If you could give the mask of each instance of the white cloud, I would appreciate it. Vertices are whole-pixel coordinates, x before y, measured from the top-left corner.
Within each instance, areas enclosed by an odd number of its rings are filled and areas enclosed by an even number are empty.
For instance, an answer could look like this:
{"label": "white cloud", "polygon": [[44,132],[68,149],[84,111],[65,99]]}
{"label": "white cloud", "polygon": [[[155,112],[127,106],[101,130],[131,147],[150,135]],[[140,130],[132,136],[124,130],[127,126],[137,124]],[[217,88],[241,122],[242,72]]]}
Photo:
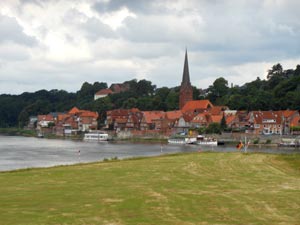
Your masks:
{"label": "white cloud", "polygon": [[98,81],[110,83],[121,82],[135,78],[149,80],[158,86],[175,87],[181,83],[185,47],[188,47],[191,80],[194,86],[205,88],[212,84],[215,79],[222,76],[230,83],[240,85],[253,80],[258,76],[264,79],[266,71],[274,64],[281,63],[285,69],[294,68],[300,59],[300,17],[298,12],[300,2],[296,0],[257,0],[249,1],[243,0],[219,1],[201,0],[175,1],[171,0],[163,1],[130,0],[126,1],[110,0],[9,0],[0,2],[0,93],[20,93],[24,91],[33,91],[44,88],[48,89],[57,88],[76,92],[84,81],[93,82]]}

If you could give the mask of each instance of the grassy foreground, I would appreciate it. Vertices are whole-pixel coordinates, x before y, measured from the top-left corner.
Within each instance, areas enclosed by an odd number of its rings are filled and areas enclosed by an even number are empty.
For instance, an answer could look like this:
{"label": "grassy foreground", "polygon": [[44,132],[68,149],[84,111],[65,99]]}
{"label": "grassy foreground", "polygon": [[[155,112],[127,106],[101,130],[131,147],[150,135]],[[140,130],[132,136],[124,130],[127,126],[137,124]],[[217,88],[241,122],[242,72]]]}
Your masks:
{"label": "grassy foreground", "polygon": [[0,218],[1,224],[94,224],[181,224],[185,225],[198,224],[300,224],[300,155],[243,154],[239,153],[192,153],[194,154],[173,155],[158,157],[70,166],[65,166],[43,169],[34,169],[0,173]]}

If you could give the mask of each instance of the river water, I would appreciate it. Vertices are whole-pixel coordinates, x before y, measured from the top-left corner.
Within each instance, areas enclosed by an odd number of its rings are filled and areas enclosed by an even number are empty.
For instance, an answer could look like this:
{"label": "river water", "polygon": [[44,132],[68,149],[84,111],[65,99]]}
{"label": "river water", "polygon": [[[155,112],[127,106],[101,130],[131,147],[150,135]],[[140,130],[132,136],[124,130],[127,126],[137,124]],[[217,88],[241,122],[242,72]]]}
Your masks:
{"label": "river water", "polygon": [[[49,167],[59,165],[67,165],[79,163],[102,161],[105,159],[110,159],[116,157],[119,159],[149,156],[155,156],[165,154],[184,152],[195,152],[199,151],[199,146],[193,145],[178,145],[144,144],[122,143],[117,143],[103,142],[99,143],[95,142],[91,142],[51,139],[43,139],[31,137],[9,136],[0,136],[0,171],[5,171],[28,168],[39,167]],[[248,151],[253,152],[284,153],[300,153],[300,149],[283,149],[249,148]],[[220,147],[202,146],[201,151],[209,151],[232,152],[237,151],[234,146],[228,147],[224,146]]]}

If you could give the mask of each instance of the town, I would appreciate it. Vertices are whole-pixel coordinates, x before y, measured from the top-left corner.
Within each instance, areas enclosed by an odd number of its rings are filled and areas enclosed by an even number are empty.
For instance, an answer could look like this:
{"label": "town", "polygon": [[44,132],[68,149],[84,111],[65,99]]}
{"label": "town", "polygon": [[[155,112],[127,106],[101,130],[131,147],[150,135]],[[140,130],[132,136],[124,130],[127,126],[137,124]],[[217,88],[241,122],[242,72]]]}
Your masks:
{"label": "town", "polygon": [[[132,135],[140,136],[160,134],[167,136],[173,135],[177,133],[188,133],[189,130],[201,130],[201,128],[207,128],[214,124],[220,125],[228,131],[258,135],[300,135],[300,118],[299,111],[290,109],[274,111],[250,111],[230,109],[226,106],[213,105],[209,100],[193,100],[193,90],[190,80],[187,50],[185,54],[182,82],[180,86],[179,103],[179,110],[167,111],[156,110],[154,111],[142,111],[137,108],[125,109],[116,109],[106,111],[105,121],[104,126],[100,129],[112,132],[115,135],[126,132]],[[43,134],[50,133],[59,136],[71,136],[79,133],[95,131],[99,129],[98,121],[99,117],[99,113],[74,107],[65,113],[55,112],[44,115],[31,116],[29,121],[28,128],[32,129],[36,129],[39,134]],[[110,88],[102,89],[95,93],[94,100],[129,90],[128,84],[112,84]]]}

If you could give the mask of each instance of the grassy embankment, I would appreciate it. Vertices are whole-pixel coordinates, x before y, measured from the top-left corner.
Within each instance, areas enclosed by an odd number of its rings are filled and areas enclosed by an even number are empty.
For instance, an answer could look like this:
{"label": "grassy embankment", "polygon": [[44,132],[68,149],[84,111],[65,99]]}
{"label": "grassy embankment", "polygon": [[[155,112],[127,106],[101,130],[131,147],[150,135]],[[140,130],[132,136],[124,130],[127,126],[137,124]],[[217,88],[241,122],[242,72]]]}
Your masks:
{"label": "grassy embankment", "polygon": [[0,134],[18,136],[24,136],[31,137],[36,136],[36,131],[32,130],[28,130],[17,128],[12,127],[10,128],[0,128]]}
{"label": "grassy embankment", "polygon": [[192,153],[194,154],[173,155],[158,157],[70,166],[65,166],[43,169],[32,169],[0,173],[0,218],[1,224],[114,224],[260,224],[299,224],[300,218],[300,155],[279,155],[228,153]]}
{"label": "grassy embankment", "polygon": [[[29,130],[18,128],[14,128],[10,127],[12,128],[0,128],[0,134],[4,135],[15,136],[36,137],[37,137],[37,131],[33,130]],[[55,134],[51,134],[52,133],[48,134],[44,134],[45,139],[46,138],[53,139],[70,139],[79,140],[83,139],[83,135],[76,135],[69,137],[59,136]]]}

